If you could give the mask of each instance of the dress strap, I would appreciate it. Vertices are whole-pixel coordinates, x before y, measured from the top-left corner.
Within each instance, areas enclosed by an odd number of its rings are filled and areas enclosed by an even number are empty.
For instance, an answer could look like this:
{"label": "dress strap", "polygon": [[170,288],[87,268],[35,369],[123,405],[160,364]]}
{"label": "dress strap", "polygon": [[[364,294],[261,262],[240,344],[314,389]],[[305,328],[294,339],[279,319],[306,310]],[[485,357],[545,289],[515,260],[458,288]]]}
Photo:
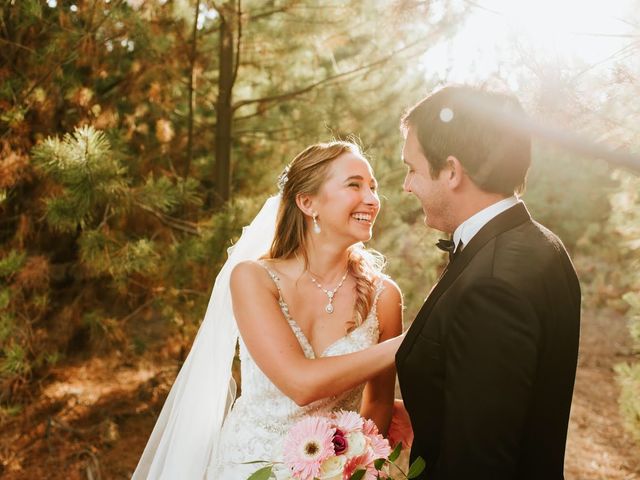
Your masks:
{"label": "dress strap", "polygon": [[372,304],[372,309],[376,309],[378,300],[381,294],[385,288],[384,280],[389,277],[386,275],[381,273],[375,280],[375,289],[374,298]]}
{"label": "dress strap", "polygon": [[268,266],[267,266],[265,261],[263,260],[258,260],[257,263],[265,269],[273,281],[277,288],[279,293],[280,298],[282,299],[282,294],[280,286],[280,279],[278,275]]}

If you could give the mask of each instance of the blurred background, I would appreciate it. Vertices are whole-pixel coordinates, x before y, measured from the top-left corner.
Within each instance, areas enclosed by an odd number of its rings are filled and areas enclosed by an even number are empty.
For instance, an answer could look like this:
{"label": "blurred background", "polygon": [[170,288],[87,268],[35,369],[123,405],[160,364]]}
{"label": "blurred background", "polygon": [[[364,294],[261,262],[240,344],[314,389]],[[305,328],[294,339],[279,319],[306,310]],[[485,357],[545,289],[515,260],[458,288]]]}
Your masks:
{"label": "blurred background", "polygon": [[[510,91],[519,97],[530,115],[549,130],[602,144],[614,152],[640,153],[640,1],[518,0],[326,0],[0,0],[0,432],[0,477],[10,479],[122,479],[130,477],[165,398],[202,319],[214,280],[229,247],[275,188],[278,172],[308,143],[356,135],[380,179],[383,206],[371,245],[388,257],[388,271],[404,290],[407,324],[412,320],[445,260],[433,244],[439,235],[424,228],[417,200],[402,192],[400,117],[405,109],[439,86],[454,82]],[[566,458],[566,479],[640,479],[640,181],[638,174],[535,137],[533,165],[524,199],[535,218],[559,234],[575,261],[583,287],[583,319],[580,356]]]}

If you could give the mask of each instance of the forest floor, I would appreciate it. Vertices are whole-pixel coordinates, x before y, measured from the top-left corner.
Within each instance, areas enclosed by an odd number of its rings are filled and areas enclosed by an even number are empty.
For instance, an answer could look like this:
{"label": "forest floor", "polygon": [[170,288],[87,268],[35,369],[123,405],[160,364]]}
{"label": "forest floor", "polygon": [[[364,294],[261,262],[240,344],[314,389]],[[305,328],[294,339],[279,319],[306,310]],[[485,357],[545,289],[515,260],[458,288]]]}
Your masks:
{"label": "forest floor", "polygon": [[[173,354],[160,351],[152,358],[134,363],[112,357],[58,366],[43,382],[41,394],[17,415],[0,423],[0,477],[7,480],[28,479],[75,480],[128,479],[134,469],[177,370],[176,355],[173,347]],[[611,309],[595,310],[583,314],[579,363],[570,424],[566,460],[566,480],[625,480],[640,479],[640,448],[623,428],[617,405],[618,389],[613,370],[614,365],[631,358],[630,340],[624,317]]]}

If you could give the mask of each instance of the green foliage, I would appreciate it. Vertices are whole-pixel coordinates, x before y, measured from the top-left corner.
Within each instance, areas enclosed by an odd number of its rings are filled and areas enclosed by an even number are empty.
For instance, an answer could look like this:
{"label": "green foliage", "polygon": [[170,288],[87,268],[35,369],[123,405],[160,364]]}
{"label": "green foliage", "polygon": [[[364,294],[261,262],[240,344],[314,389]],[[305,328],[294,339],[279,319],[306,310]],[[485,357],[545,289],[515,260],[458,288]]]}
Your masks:
{"label": "green foliage", "polygon": [[180,206],[199,207],[202,205],[202,200],[198,192],[199,182],[191,178],[185,179],[179,179],[175,182],[164,176],[157,179],[150,175],[146,180],[144,186],[139,189],[136,194],[136,200],[145,205],[150,207],[154,207],[159,211],[165,213],[172,213]]}
{"label": "green foliage", "polygon": [[0,259],[0,277],[9,277],[17,272],[23,265],[26,258],[26,254],[24,252],[20,252],[16,250],[11,250],[6,256]]}
{"label": "green foliage", "polygon": [[402,442],[399,442],[391,453],[388,458],[390,462],[395,462],[398,458],[399,457],[402,450]]}
{"label": "green foliage", "polygon": [[28,373],[30,369],[30,366],[27,360],[26,353],[23,347],[18,344],[14,343],[3,349],[3,357],[0,363],[0,377],[3,377],[13,375],[23,375]]}
{"label": "green foliage", "polygon": [[363,479],[367,471],[363,469],[357,469],[349,478],[349,480],[359,480]]}
{"label": "green foliage", "polygon": [[14,319],[12,315],[8,313],[2,313],[0,316],[0,345],[4,345],[15,328]]}
{"label": "green foliage", "polygon": [[410,479],[418,477],[424,470],[426,466],[426,462],[420,456],[411,464],[407,477]]}
{"label": "green foliage", "polygon": [[616,366],[617,378],[621,388],[621,392],[619,400],[621,413],[628,429],[640,444],[640,262],[640,196],[640,178],[619,173],[621,188],[611,198],[612,205],[611,230],[619,247],[618,252],[620,256],[617,264],[626,264],[626,276],[616,277],[618,286],[623,291],[622,300],[628,304],[627,314],[634,351],[634,361],[620,364]]}
{"label": "green foliage", "polygon": [[102,209],[107,208],[110,204],[119,205],[123,200],[127,192],[126,171],[112,151],[109,143],[104,133],[89,126],[76,128],[73,134],[66,134],[62,140],[50,137],[33,149],[33,159],[47,175],[62,187],[61,193],[47,199],[47,220],[52,227],[64,231],[73,231],[77,226],[84,227],[91,225]]}
{"label": "green foliage", "polygon": [[534,217],[541,223],[550,228],[559,236],[570,251],[574,250],[578,242],[592,225],[605,223],[610,211],[609,196],[614,190],[616,182],[611,179],[608,165],[599,161],[578,159],[548,147],[537,146],[533,152],[533,163],[528,179],[528,183],[524,198]]}
{"label": "green foliage", "polygon": [[263,467],[258,470],[251,475],[248,479],[249,480],[268,480],[270,479],[272,475],[273,465],[268,465],[270,466]]}
{"label": "green foliage", "polygon": [[129,274],[138,273],[144,275],[151,275],[158,270],[160,255],[156,250],[153,242],[147,239],[141,239],[119,242],[103,232],[96,230],[84,232],[79,238],[80,256],[82,262],[91,276],[109,275],[115,279],[125,279]]}
{"label": "green foliage", "polygon": [[9,289],[5,288],[1,289],[0,290],[0,309],[4,309],[7,308],[10,302],[11,298],[11,293]]}
{"label": "green foliage", "polygon": [[23,407],[21,405],[15,404],[16,405],[12,405],[0,406],[0,418],[2,418],[6,416],[13,417],[18,415],[23,411]]}
{"label": "green foliage", "polygon": [[632,364],[626,363],[617,365],[615,370],[618,376],[618,381],[621,388],[621,392],[619,400],[620,406],[620,410],[626,426],[632,434],[637,442],[640,443],[640,362]]}

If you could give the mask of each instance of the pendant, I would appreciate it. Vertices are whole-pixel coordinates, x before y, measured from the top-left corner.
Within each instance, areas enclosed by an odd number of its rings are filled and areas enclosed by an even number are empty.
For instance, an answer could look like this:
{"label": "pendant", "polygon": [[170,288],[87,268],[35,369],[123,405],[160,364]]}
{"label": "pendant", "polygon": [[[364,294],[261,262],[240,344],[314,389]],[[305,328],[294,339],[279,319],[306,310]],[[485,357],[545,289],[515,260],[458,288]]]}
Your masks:
{"label": "pendant", "polygon": [[330,314],[333,313],[334,309],[333,305],[330,303],[326,305],[325,310],[326,312]]}

